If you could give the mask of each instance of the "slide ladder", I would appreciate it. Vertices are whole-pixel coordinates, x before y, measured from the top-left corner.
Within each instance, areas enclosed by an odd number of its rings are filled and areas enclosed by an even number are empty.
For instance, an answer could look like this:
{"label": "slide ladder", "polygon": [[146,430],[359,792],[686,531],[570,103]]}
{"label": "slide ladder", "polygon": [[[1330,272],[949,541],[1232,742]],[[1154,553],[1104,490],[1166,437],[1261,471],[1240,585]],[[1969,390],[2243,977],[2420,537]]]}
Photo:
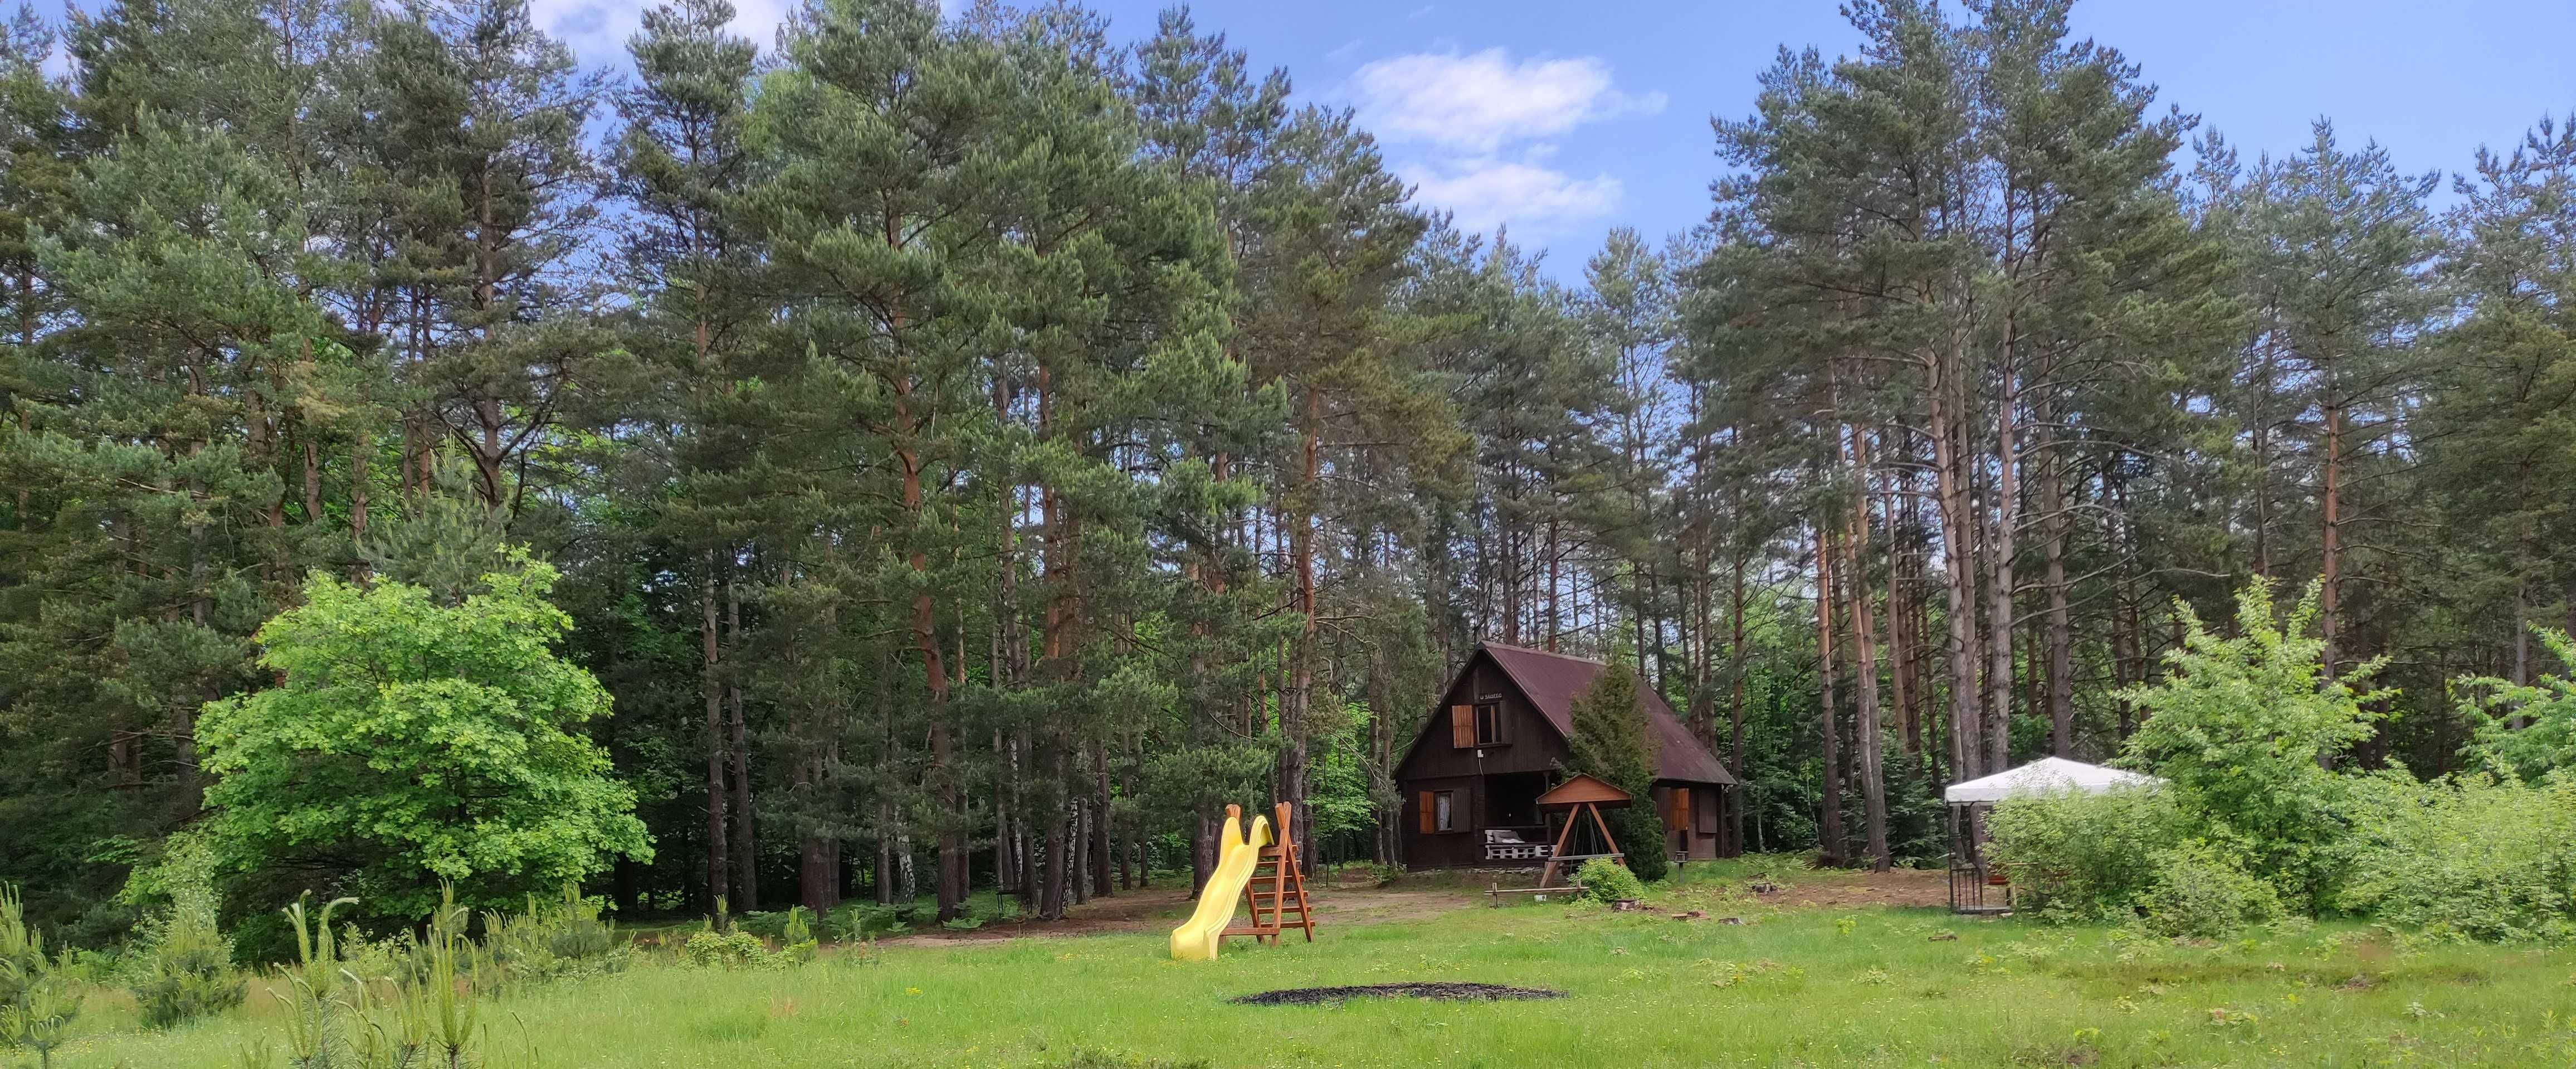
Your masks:
{"label": "slide ladder", "polygon": [[[1283,835],[1274,840],[1272,818],[1256,816],[1248,829],[1243,826],[1240,806],[1229,805],[1218,845],[1218,863],[1204,888],[1191,918],[1173,931],[1169,947],[1174,960],[1209,960],[1216,957],[1225,936],[1248,935],[1275,945],[1287,928],[1301,928],[1312,942],[1314,925],[1294,839]],[[1290,819],[1290,807],[1282,803],[1275,808],[1276,827],[1286,829]],[[1250,908],[1249,924],[1233,924],[1238,900]]]}
{"label": "slide ladder", "polygon": [[[1293,836],[1282,834],[1278,843],[1260,848],[1251,879],[1245,884],[1244,895],[1251,923],[1226,928],[1223,935],[1248,935],[1276,946],[1283,931],[1294,928],[1303,930],[1307,942],[1313,942],[1314,923]],[[1282,803],[1275,806],[1272,827],[1283,830],[1290,827],[1290,805]]]}

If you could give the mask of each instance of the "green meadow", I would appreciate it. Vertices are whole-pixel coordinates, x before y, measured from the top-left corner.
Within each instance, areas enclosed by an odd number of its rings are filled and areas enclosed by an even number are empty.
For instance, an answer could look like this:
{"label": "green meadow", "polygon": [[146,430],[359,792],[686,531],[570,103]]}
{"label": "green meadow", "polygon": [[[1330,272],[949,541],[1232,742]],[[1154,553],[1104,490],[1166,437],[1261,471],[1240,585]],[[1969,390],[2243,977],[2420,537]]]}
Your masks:
{"label": "green meadow", "polygon": [[[732,1066],[814,1069],[849,1066],[1787,1066],[2562,1065],[2576,1059],[2576,953],[2443,943],[2375,928],[2332,924],[2257,931],[2232,941],[2169,942],[2107,929],[1954,917],[1942,909],[1808,905],[1804,885],[1755,896],[1738,879],[1701,877],[1629,914],[1555,902],[1491,909],[1461,890],[1434,915],[1326,926],[1316,942],[1267,947],[1236,939],[1215,963],[1174,964],[1156,931],[830,948],[813,964],[773,970],[696,969],[659,950],[620,974],[523,988],[482,1007],[486,1064],[571,1069]],[[91,991],[81,1036],[55,1058],[66,1069],[233,1069],[245,1048],[283,1035],[283,1003],[259,989],[242,1010],[162,1034],[140,1031],[115,992]],[[1372,999],[1313,1006],[1236,1006],[1228,999],[1275,988],[1466,980],[1563,990],[1563,1000],[1491,1003]]]}

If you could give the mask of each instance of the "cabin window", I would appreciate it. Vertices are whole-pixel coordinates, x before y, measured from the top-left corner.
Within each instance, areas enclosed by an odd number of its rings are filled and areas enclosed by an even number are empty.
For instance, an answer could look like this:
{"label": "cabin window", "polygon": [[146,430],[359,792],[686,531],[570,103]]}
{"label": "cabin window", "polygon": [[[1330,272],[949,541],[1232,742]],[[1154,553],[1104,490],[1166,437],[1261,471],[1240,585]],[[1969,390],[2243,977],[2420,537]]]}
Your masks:
{"label": "cabin window", "polygon": [[1433,804],[1431,824],[1435,832],[1450,832],[1458,830],[1455,823],[1455,791],[1437,791],[1431,793]]}
{"label": "cabin window", "polygon": [[1498,703],[1489,702],[1475,705],[1474,716],[1475,741],[1478,747],[1501,746],[1504,742],[1502,706]]}

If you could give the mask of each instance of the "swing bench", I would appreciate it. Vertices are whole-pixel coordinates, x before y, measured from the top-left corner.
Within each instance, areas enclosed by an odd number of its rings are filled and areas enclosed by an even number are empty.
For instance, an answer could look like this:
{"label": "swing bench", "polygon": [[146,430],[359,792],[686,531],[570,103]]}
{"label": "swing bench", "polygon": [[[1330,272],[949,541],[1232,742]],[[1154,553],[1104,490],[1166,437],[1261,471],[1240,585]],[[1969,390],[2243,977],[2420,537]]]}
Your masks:
{"label": "swing bench", "polygon": [[1631,795],[1595,777],[1578,773],[1536,799],[1537,808],[1561,826],[1535,887],[1505,889],[1496,884],[1488,891],[1494,905],[1500,906],[1504,895],[1521,894],[1537,896],[1555,893],[1580,894],[1584,886],[1570,881],[1558,885],[1554,879],[1561,871],[1570,872],[1586,861],[1603,857],[1626,864],[1601,810],[1631,805]]}

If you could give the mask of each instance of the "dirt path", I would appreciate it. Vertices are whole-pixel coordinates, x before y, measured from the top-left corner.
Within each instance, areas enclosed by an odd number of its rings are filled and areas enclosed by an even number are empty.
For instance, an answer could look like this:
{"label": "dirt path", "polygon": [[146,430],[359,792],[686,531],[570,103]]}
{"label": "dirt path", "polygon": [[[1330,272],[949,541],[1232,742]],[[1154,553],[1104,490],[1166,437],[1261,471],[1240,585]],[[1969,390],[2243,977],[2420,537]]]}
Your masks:
{"label": "dirt path", "polygon": [[[970,931],[919,933],[882,941],[884,945],[946,944],[1003,941],[1014,938],[1064,936],[1168,930],[1186,919],[1195,906],[1183,884],[1123,891],[1068,908],[1064,920],[1008,922]],[[1390,888],[1358,883],[1331,885],[1310,881],[1309,895],[1319,925],[1374,923],[1427,917],[1475,904],[1459,889]]]}
{"label": "dirt path", "polygon": [[1896,869],[1886,873],[1809,871],[1793,875],[1780,891],[1755,895],[1761,900],[1782,907],[1845,908],[1867,906],[1911,907],[1945,906],[1949,902],[1945,871]]}
{"label": "dirt path", "polygon": [[[1772,878],[1694,885],[1676,894],[1679,899],[1735,895],[1776,908],[1926,907],[1946,904],[1945,874],[1936,870],[1897,870],[1886,873],[1802,870]],[[1462,909],[1487,907],[1490,903],[1483,889],[1493,883],[1528,885],[1528,874],[1443,873],[1408,876],[1387,887],[1359,881],[1339,884],[1310,883],[1309,890],[1318,924],[1326,927],[1419,920]],[[1014,939],[1170,930],[1186,918],[1194,907],[1183,885],[1168,885],[1120,892],[1069,908],[1063,920],[1008,922],[964,932],[922,932],[882,941],[884,945],[998,944]]]}

